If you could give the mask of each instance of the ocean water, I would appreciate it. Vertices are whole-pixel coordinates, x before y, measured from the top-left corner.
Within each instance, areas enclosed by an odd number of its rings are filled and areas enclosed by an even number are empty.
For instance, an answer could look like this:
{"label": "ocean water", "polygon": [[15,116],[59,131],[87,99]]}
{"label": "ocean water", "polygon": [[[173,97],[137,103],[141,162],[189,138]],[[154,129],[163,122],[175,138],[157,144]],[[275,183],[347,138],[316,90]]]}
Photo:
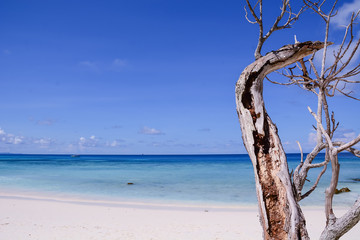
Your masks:
{"label": "ocean water", "polygon": [[[0,191],[19,191],[24,193],[39,192],[52,196],[65,197],[72,197],[95,200],[107,200],[164,203],[234,205],[256,205],[256,198],[253,168],[248,155],[84,155],[73,157],[69,155],[21,155],[9,154],[0,156]],[[353,179],[360,178],[360,163],[359,159],[349,154],[341,154],[339,160],[341,165],[340,178],[338,187],[349,187],[352,192],[335,195],[335,205],[351,205],[360,194],[360,182]],[[324,175],[317,190],[309,197],[302,201],[302,205],[323,205],[324,192],[330,180],[331,167],[329,166],[328,172]],[[300,159],[300,154],[287,154],[290,171],[295,168]],[[306,189],[311,186],[320,170],[315,170],[310,172]],[[325,155],[320,155],[316,161],[322,161]]]}

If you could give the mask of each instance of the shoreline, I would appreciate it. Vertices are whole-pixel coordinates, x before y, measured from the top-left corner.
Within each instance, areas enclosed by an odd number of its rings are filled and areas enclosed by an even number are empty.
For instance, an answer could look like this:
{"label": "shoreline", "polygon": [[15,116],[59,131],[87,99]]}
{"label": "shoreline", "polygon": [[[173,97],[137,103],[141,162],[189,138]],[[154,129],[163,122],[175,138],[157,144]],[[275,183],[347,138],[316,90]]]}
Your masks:
{"label": "shoreline", "polygon": [[[215,205],[209,206],[180,204],[160,204],[133,202],[99,201],[65,198],[37,195],[31,196],[0,191],[0,239],[4,240],[21,239],[37,239],[42,240],[61,239],[80,240],[95,239],[148,240],[152,239],[161,240],[175,239],[182,240],[186,239],[193,240],[233,240],[237,239],[248,240],[262,238],[262,232],[258,217],[258,210],[256,205],[251,206],[241,205],[229,208]],[[307,206],[302,208],[307,221],[307,226],[311,239],[318,239],[325,224],[323,207],[317,206]],[[357,239],[360,234],[360,225],[357,225],[341,239],[349,240]],[[344,207],[338,207],[334,209],[338,217],[346,211]]]}
{"label": "shoreline", "polygon": [[[213,208],[213,209],[234,211],[239,210],[253,209],[258,210],[258,202],[250,203],[240,202],[236,203],[232,202],[202,201],[193,201],[178,199],[174,199],[138,198],[124,198],[102,195],[104,196],[88,194],[86,195],[63,192],[36,191],[23,188],[18,188],[0,187],[0,198],[31,200],[38,200],[54,202],[72,203],[75,204],[107,206],[112,207],[156,208],[167,209],[183,209],[181,210],[192,209]],[[321,204],[311,204],[300,202],[301,208],[312,209],[321,209],[325,206]],[[341,210],[350,208],[351,205],[338,204],[335,200],[332,208]]]}
{"label": "shoreline", "polygon": [[57,196],[53,196],[47,193],[26,193],[4,192],[0,190],[0,199],[9,200],[39,201],[70,204],[92,206],[110,207],[119,208],[128,208],[168,210],[176,210],[180,211],[184,210],[189,211],[209,210],[210,209],[216,211],[245,211],[250,210],[252,211],[257,210],[257,205],[253,204],[241,204],[235,205],[231,204],[201,203],[195,203],[176,201],[149,201],[145,200],[143,201],[132,199],[134,200],[120,200],[104,198],[103,199],[99,199],[79,197],[74,197],[70,195],[66,195],[62,197]]}

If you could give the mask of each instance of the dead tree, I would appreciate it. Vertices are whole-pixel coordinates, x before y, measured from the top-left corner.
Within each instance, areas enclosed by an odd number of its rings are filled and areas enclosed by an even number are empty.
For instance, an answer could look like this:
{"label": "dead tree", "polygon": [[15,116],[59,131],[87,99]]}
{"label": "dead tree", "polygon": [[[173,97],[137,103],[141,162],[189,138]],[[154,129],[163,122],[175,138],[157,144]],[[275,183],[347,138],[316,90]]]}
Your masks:
{"label": "dead tree", "polygon": [[[262,0],[258,0],[254,6],[247,0],[247,10],[245,15],[248,21],[259,26],[259,38],[257,47],[255,51],[255,61],[244,69],[236,85],[236,98],[237,110],[241,126],[243,142],[253,163],[260,216],[260,221],[263,228],[264,239],[309,239],[305,224],[305,220],[298,202],[308,196],[315,190],[320,179],[326,170],[329,162],[332,167],[332,178],[326,193],[325,209],[327,225],[322,234],[320,239],[338,239],[360,220],[360,198],[349,211],[349,212],[339,219],[335,217],[332,207],[332,200],[338,181],[340,167],[338,161],[338,153],[347,150],[360,157],[360,152],[352,147],[360,141],[360,136],[347,143],[333,142],[332,138],[339,124],[335,122],[334,114],[330,115],[326,98],[334,96],[336,91],[346,96],[354,98],[350,93],[346,92],[344,85],[348,83],[360,83],[349,78],[360,73],[360,64],[348,69],[360,43],[360,39],[354,42],[353,30],[354,22],[358,16],[359,12],[353,14],[350,22],[345,31],[344,39],[334,54],[334,63],[326,68],[326,56],[328,47],[332,44],[328,40],[328,36],[330,21],[335,12],[336,0],[329,13],[325,14],[322,10],[326,0],[316,2],[304,0],[304,5],[298,13],[293,13],[288,0],[282,0],[281,12],[268,32],[264,35],[262,12]],[[290,81],[286,83],[273,82],[280,84],[295,84],[316,94],[318,98],[318,108],[316,114],[309,110],[316,120],[317,144],[304,161],[302,153],[300,164],[295,170],[292,179],[289,173],[286,157],[275,125],[271,120],[266,111],[262,95],[264,78],[270,73],[288,67],[283,73]],[[285,46],[262,57],[261,49],[266,39],[275,31],[290,27],[298,18],[305,8],[315,11],[326,23],[324,42],[304,42]],[[302,193],[306,177],[310,169],[319,167],[323,168],[312,187],[307,192]],[[313,61],[316,52],[323,48],[322,63],[318,71]],[[322,149],[326,152],[325,161],[321,163],[313,164],[313,160]],[[248,16],[248,10],[255,20],[250,20]],[[323,127],[323,118],[325,122]]]}
{"label": "dead tree", "polygon": [[[304,83],[311,86],[305,88],[316,94],[318,101],[316,114],[309,108],[310,113],[313,115],[316,121],[317,143],[311,153],[307,155],[306,159],[295,169],[294,176],[294,185],[298,201],[310,195],[315,189],[320,179],[330,163],[332,168],[331,181],[325,192],[325,204],[326,226],[319,239],[338,239],[360,221],[360,200],[359,198],[346,214],[340,218],[336,217],[333,210],[333,198],[338,181],[340,170],[340,165],[338,159],[338,153],[346,150],[360,157],[360,151],[354,149],[353,146],[360,142],[360,135],[346,143],[334,142],[333,137],[336,130],[339,125],[335,120],[335,116],[333,112],[330,114],[327,98],[335,96],[336,92],[350,98],[356,99],[351,93],[346,91],[346,84],[351,83],[360,83],[360,81],[349,80],[360,73],[360,64],[351,65],[353,59],[360,45],[360,37],[356,40],[354,36],[354,28],[355,20],[359,17],[360,9],[353,13],[348,24],[345,28],[343,40],[335,49],[333,53],[333,62],[327,66],[326,61],[328,52],[329,40],[329,31],[331,20],[336,14],[335,8],[337,1],[335,0],[327,14],[322,9],[325,5],[325,1],[319,2],[304,0],[304,4],[323,19],[325,26],[324,49],[321,60],[321,64],[318,69],[313,62],[314,55],[308,61],[308,65],[296,65],[301,72],[313,72],[313,76],[301,77],[292,73],[287,76],[294,83],[304,88]],[[313,168],[322,168],[322,170],[316,180],[314,185],[306,192],[302,195],[305,179],[309,170]],[[326,151],[325,161],[321,163],[313,164],[312,161],[322,148]],[[308,66],[309,70],[305,70]]]}

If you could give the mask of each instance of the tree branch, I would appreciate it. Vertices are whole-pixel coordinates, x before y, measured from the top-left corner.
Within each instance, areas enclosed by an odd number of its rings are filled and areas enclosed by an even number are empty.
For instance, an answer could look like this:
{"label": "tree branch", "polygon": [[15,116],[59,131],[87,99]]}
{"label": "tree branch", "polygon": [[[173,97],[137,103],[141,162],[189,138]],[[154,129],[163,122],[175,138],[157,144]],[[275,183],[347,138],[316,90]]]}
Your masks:
{"label": "tree branch", "polygon": [[300,163],[297,167],[294,172],[294,176],[293,176],[295,188],[297,193],[297,200],[300,201],[301,199],[301,192],[305,183],[305,180],[307,176],[308,172],[311,167],[312,162],[321,150],[323,150],[326,146],[327,145],[321,142],[314,147],[314,148],[306,157],[304,163]]}
{"label": "tree branch", "polygon": [[338,147],[337,150],[338,153],[343,151],[349,148],[350,148],[356,144],[360,142],[360,133],[356,138],[349,142]]}
{"label": "tree branch", "polygon": [[[306,9],[303,5],[297,14],[293,12],[290,5],[289,0],[282,0],[281,12],[277,17],[275,21],[267,33],[264,36],[264,31],[262,14],[263,14],[262,4],[262,0],[258,0],[254,7],[251,4],[249,0],[246,0],[247,6],[255,20],[256,21],[251,21],[248,17],[247,11],[245,8],[245,16],[248,22],[253,24],[257,23],[259,26],[259,34],[258,43],[254,55],[256,60],[262,57],[261,52],[262,47],[264,43],[271,35],[275,31],[280,30],[286,28],[290,28],[298,19],[301,14]],[[278,25],[284,16],[286,12],[289,15],[285,23],[281,25]],[[259,8],[259,14],[256,14],[255,9],[258,4]]]}
{"label": "tree branch", "polygon": [[[357,157],[359,157],[360,159],[360,150],[359,150],[351,147],[344,150],[348,151]],[[338,141],[333,143],[335,147],[336,146],[341,146],[345,144],[345,143]]]}
{"label": "tree branch", "polygon": [[360,198],[358,198],[352,207],[340,218],[336,219],[332,219],[331,223],[327,226],[320,236],[320,240],[337,239],[338,239],[342,236],[358,223],[360,219]]}
{"label": "tree branch", "polygon": [[316,188],[322,176],[325,172],[327,168],[327,167],[326,163],[323,167],[322,171],[319,174],[314,184],[306,193],[301,196],[301,200],[309,196]]}

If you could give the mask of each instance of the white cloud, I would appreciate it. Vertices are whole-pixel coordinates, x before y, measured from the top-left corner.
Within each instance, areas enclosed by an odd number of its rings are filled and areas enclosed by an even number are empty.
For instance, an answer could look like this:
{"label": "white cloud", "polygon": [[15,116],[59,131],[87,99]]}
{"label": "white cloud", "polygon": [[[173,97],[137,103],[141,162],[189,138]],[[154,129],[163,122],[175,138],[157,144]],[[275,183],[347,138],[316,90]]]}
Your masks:
{"label": "white cloud", "polygon": [[121,70],[128,65],[126,60],[118,58],[117,58],[110,62],[103,62],[89,61],[87,60],[79,62],[78,65],[85,69],[86,69],[98,72],[107,71],[119,71]]}
{"label": "white cloud", "polygon": [[315,145],[317,142],[317,132],[313,131],[309,133],[308,138],[308,143],[312,145]]}
{"label": "white cloud", "polygon": [[56,142],[53,139],[49,138],[39,138],[41,139],[37,139],[33,141],[36,144],[40,145],[41,148],[46,148],[53,144],[54,143]]}
{"label": "white cloud", "polygon": [[[340,141],[346,143],[352,140],[358,136],[358,135],[354,130],[348,129],[344,129],[340,128],[336,130],[333,139],[333,141]],[[307,146],[315,146],[317,142],[317,134],[314,130],[308,134],[308,142]]]}
{"label": "white cloud", "polygon": [[17,136],[13,134],[7,133],[2,129],[0,127],[0,142],[2,142],[8,144],[12,144],[16,145],[24,143],[24,139],[26,139],[22,136]]}
{"label": "white cloud", "polygon": [[112,147],[115,147],[119,145],[119,144],[115,139],[114,141],[110,143],[111,148]]}
{"label": "white cloud", "polygon": [[[55,140],[51,138],[38,138],[26,137],[10,133],[8,133],[1,128],[0,129],[0,143],[10,145],[22,145],[26,148],[30,149],[32,151],[36,151],[36,149],[41,148],[48,148],[56,143],[56,140]],[[14,146],[14,150],[17,151],[21,152],[21,148]]]}
{"label": "white cloud", "polygon": [[19,144],[21,144],[23,141],[24,137],[20,136],[14,136],[12,137],[10,142],[16,145]]}
{"label": "white cloud", "polygon": [[54,125],[52,124],[56,121],[52,119],[47,119],[45,120],[40,120],[36,122],[36,124],[41,125],[49,125],[47,126]]}
{"label": "white cloud", "polygon": [[165,134],[163,132],[159,130],[154,128],[150,128],[146,126],[145,125],[142,129],[141,128],[139,132],[140,134],[151,135],[161,135]]}
{"label": "white cloud", "polygon": [[[334,53],[336,54],[338,51],[340,47],[340,44],[334,44],[332,45],[327,47],[326,59],[325,66],[328,67],[334,63],[335,62],[335,58]],[[354,43],[351,43],[349,49],[344,56],[342,62],[346,62],[346,59],[347,61],[349,57],[351,57],[352,52],[356,46],[356,42],[352,42]],[[320,50],[315,56],[315,61],[318,66],[321,66],[323,54],[323,50]],[[358,60],[360,56],[360,51],[358,50],[357,50],[351,60],[353,64],[357,64]],[[353,67],[352,66],[351,63],[348,67],[349,68]],[[360,37],[360,33],[358,34],[359,36],[357,37]]]}
{"label": "white cloud", "polygon": [[99,67],[97,63],[92,61],[82,61],[78,63],[80,64],[79,65],[88,69],[95,71],[99,71]]}
{"label": "white cloud", "polygon": [[[360,0],[355,0],[352,2],[343,4],[338,10],[336,15],[332,18],[331,22],[334,26],[342,28],[342,29],[349,24],[352,13],[360,11]],[[333,55],[334,51],[338,49],[340,45],[338,44],[333,44],[335,45],[328,46],[327,57],[326,65],[328,66],[334,62],[334,57]],[[316,60],[319,65],[321,62],[322,56],[323,54],[321,49],[316,55],[317,55],[315,60]],[[350,49],[343,59],[347,59],[350,55],[351,51],[349,51],[355,47],[355,43],[353,43],[350,47]],[[353,58],[353,62],[356,62],[360,54],[358,50],[356,54],[357,55]],[[353,34],[360,38],[360,32],[356,33]],[[357,20],[360,20],[360,17],[358,16]],[[338,33],[336,33],[337,37]]]}
{"label": "white cloud", "polygon": [[357,137],[358,133],[357,135],[356,132],[350,129],[337,129],[337,130],[334,135],[334,141],[338,141],[345,142],[345,143],[350,141]]}
{"label": "white cloud", "polygon": [[93,135],[88,138],[82,137],[80,137],[78,144],[80,147],[80,148],[97,147],[99,142],[99,139],[98,139]]}
{"label": "white cloud", "polygon": [[116,67],[123,67],[127,65],[127,64],[126,60],[115,58],[112,64],[112,65]]}
{"label": "white cloud", "polygon": [[107,142],[106,141],[106,146],[111,147],[118,147],[124,145],[121,143],[124,143],[124,140],[113,140],[115,141]]}
{"label": "white cloud", "polygon": [[[341,30],[343,31],[335,31],[332,37],[329,38],[329,41],[333,41],[335,39],[340,36],[341,41],[344,33],[345,27],[349,24],[352,13],[360,11],[360,0],[353,0],[352,2],[346,3],[341,6],[338,10],[336,15],[331,20],[333,30],[334,29]],[[337,53],[340,47],[340,42],[336,42],[332,45],[327,47],[327,51],[325,65],[326,68],[330,67],[335,61],[335,56],[333,55]],[[353,50],[356,46],[357,39],[360,38],[360,33],[359,28],[354,28],[353,31],[354,38],[354,42],[350,46],[348,50],[342,59],[338,64],[340,65],[348,60],[351,55]],[[359,48],[355,53],[350,63],[342,72],[345,73],[355,67],[358,63],[360,57],[360,53]],[[356,86],[355,84],[346,84],[340,82],[338,86],[339,89],[343,89],[344,92],[349,92],[353,91]],[[320,67],[322,63],[323,51],[322,49],[316,53],[315,58],[315,65],[318,66],[317,70],[320,71]],[[356,22],[358,23],[360,19],[359,15]],[[349,42],[345,42],[345,46]],[[353,80],[350,77],[349,80]],[[346,38],[349,39],[349,36]]]}
{"label": "white cloud", "polygon": [[96,66],[95,62],[87,61],[81,61],[79,64],[83,66],[94,67]]}
{"label": "white cloud", "polygon": [[360,10],[360,0],[354,0],[354,1],[350,3],[346,3],[339,8],[336,16],[332,19],[332,23],[333,23],[340,27],[342,26],[346,26],[349,22],[351,16],[353,12],[356,12]]}
{"label": "white cloud", "polygon": [[4,134],[1,139],[1,141],[7,144],[12,144],[17,145],[23,143],[24,139],[24,137],[20,136],[16,136],[12,134]]}
{"label": "white cloud", "polygon": [[121,71],[128,65],[126,60],[117,58],[113,60],[108,70],[117,71]]}

